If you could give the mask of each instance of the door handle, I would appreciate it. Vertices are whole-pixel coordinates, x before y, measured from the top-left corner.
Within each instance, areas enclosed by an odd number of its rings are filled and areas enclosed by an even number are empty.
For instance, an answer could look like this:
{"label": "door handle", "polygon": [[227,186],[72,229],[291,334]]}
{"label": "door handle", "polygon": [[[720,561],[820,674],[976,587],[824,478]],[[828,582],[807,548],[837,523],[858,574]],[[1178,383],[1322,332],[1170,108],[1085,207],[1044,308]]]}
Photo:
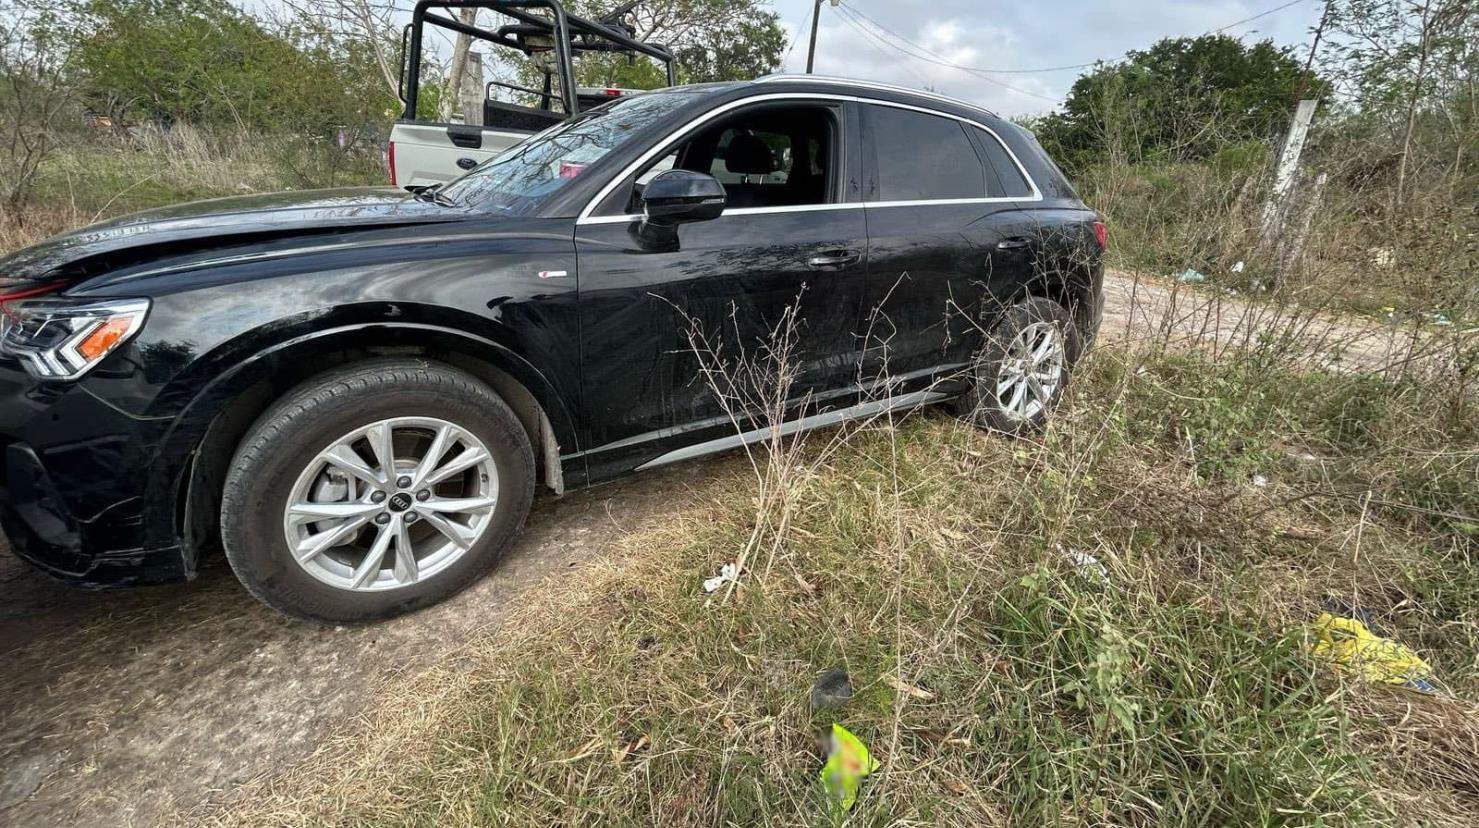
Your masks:
{"label": "door handle", "polygon": [[1029,239],[1024,237],[1012,237],[998,242],[996,246],[997,250],[1012,250],[1023,249],[1031,246],[1033,242]]}
{"label": "door handle", "polygon": [[862,255],[860,251],[851,249],[821,250],[807,260],[807,264],[813,269],[835,269],[852,265],[861,261]]}
{"label": "door handle", "polygon": [[481,149],[483,142],[483,136],[482,127],[470,125],[448,125],[447,132],[449,139],[454,146],[469,149]]}

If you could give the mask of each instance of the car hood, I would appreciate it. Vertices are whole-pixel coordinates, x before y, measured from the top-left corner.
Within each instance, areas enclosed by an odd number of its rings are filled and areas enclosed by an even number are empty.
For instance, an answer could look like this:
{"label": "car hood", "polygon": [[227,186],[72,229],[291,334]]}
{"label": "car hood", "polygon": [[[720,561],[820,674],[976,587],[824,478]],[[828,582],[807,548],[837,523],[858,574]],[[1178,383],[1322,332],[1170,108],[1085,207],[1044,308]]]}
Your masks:
{"label": "car hood", "polygon": [[102,267],[136,261],[150,250],[180,251],[194,244],[215,246],[258,238],[355,227],[404,225],[458,220],[468,216],[468,210],[423,200],[395,187],[333,189],[243,196],[200,201],[129,215],[67,233],[20,250],[0,260],[0,289],[72,276],[92,276]]}

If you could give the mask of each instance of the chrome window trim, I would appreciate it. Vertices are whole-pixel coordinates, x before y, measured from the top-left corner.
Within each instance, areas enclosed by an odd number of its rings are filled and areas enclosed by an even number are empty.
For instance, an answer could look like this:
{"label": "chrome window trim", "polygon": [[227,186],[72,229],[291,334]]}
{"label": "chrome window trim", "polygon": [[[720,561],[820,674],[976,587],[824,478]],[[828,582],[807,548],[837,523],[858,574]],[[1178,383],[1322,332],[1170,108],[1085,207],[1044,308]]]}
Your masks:
{"label": "chrome window trim", "polygon": [[861,80],[837,76],[808,74],[804,75],[777,73],[763,76],[754,80],[756,84],[783,83],[814,83],[860,87],[881,91],[886,91],[916,96],[922,98],[959,105],[995,114],[983,108],[960,99],[925,90],[911,88],[899,85],[873,81]]}
{"label": "chrome window trim", "polygon": [[[747,215],[861,208],[1030,202],[1043,201],[1043,196],[1034,179],[1011,148],[994,129],[980,122],[958,115],[915,105],[858,96],[827,93],[796,92],[755,95],[732,101],[700,115],[684,124],[666,139],[641,155],[608,181],[582,209],[576,220],[576,225],[623,223],[640,220],[642,214],[629,214],[606,216],[591,216],[595,209],[623,181],[676,142],[681,140],[703,124],[731,110],[757,102],[789,100],[801,101],[812,100],[841,101],[892,107],[950,119],[983,130],[998,142],[1031,188],[1032,196],[1014,197],[1005,196],[970,198],[848,202],[835,204],[804,205],[726,209],[722,215]],[[990,163],[985,159],[980,159],[983,165]]]}
{"label": "chrome window trim", "polygon": [[[858,202],[836,204],[798,205],[767,207],[726,208],[721,216],[732,216],[781,213],[811,212],[833,210],[859,209],[878,205]],[[624,214],[608,216],[590,216],[578,220],[578,225],[587,225],[617,223],[624,223],[644,219],[643,214]]]}

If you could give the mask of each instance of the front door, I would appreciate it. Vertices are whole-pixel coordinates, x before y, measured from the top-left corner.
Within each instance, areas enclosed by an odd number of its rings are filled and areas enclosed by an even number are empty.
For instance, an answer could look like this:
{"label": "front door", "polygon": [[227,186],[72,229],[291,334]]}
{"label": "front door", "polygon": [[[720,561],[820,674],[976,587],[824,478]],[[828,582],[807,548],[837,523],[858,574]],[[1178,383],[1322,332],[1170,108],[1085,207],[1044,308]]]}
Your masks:
{"label": "front door", "polygon": [[[577,225],[584,419],[588,425],[587,462],[592,481],[673,457],[682,448],[733,437],[763,425],[777,413],[789,419],[852,402],[859,362],[857,325],[865,284],[867,236],[862,204],[845,202],[843,180],[856,181],[842,147],[844,109],[827,102],[754,104],[715,117],[632,173],[630,185],[615,192],[606,216],[599,211]],[[674,167],[710,173],[726,185],[728,207],[720,218],[678,226],[675,244],[654,248],[640,237],[640,190],[652,174]]]}

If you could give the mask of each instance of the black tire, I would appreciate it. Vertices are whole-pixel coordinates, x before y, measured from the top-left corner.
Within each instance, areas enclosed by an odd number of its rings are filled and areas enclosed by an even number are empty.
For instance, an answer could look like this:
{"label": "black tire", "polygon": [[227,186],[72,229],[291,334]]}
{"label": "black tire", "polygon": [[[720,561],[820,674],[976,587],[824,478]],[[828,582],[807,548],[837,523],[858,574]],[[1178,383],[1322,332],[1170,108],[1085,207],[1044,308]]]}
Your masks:
{"label": "black tire", "polygon": [[[474,377],[448,366],[419,360],[389,359],[357,363],[320,375],[293,389],[261,415],[239,444],[226,480],[222,506],[222,535],[228,562],[249,593],[266,604],[289,615],[324,622],[367,622],[409,612],[443,600],[475,582],[495,564],[520,529],[532,503],[535,477],[533,449],[517,417],[497,394]],[[474,435],[488,449],[498,474],[498,495],[485,530],[460,557],[425,580],[383,591],[365,592],[339,588],[312,576],[293,559],[283,529],[287,500],[297,478],[320,451],[354,429],[391,417],[441,418]]]}
{"label": "black tire", "polygon": [[[1082,351],[1082,336],[1069,311],[1057,302],[1042,297],[1025,297],[1002,313],[984,339],[983,345],[972,364],[969,390],[949,403],[952,412],[983,428],[1013,436],[1030,433],[1041,428],[1066,392],[1072,368]],[[1008,409],[1007,402],[997,396],[997,382],[1012,345],[1029,327],[1039,323],[1049,323],[1061,333],[1064,356],[1060,378],[1046,403],[1030,416],[1014,416]]]}

